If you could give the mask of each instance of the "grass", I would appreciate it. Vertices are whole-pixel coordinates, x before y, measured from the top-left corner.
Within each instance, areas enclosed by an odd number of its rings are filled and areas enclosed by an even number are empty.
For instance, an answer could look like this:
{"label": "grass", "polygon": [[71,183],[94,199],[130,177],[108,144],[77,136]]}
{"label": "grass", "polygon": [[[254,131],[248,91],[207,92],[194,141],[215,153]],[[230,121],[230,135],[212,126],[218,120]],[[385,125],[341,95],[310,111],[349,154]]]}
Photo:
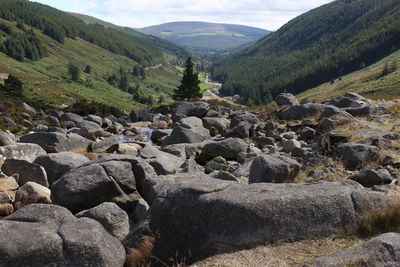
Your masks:
{"label": "grass", "polygon": [[378,209],[372,212],[363,218],[360,223],[358,228],[356,230],[357,234],[362,237],[370,237],[379,235],[385,233],[391,232],[395,232],[400,233],[400,201],[397,201],[394,205],[390,205],[390,206],[382,209]]}
{"label": "grass", "polygon": [[[133,101],[130,94],[110,85],[106,80],[109,75],[118,73],[121,67],[127,71],[138,65],[138,63],[124,56],[117,55],[81,39],[66,39],[65,44],[61,44],[43,34],[35,29],[35,33],[48,48],[49,56],[35,62],[29,61],[19,62],[0,52],[0,73],[15,75],[23,81],[26,94],[28,98],[43,100],[50,105],[71,104],[77,99],[86,99],[127,110],[143,107],[144,105]],[[173,65],[164,63],[156,68],[149,68],[146,72],[146,79],[133,79],[130,84],[134,87],[139,84],[141,90],[146,95],[151,95],[157,98],[162,96],[170,103],[172,90],[179,84],[179,73]],[[89,64],[92,69],[92,74],[81,73],[80,82],[71,82],[68,78],[67,66],[69,62],[74,62],[82,70]],[[90,80],[93,86],[84,86]],[[1,23],[10,23],[0,19]]]}
{"label": "grass", "polygon": [[[385,99],[389,100],[398,98],[400,94],[400,51],[398,51],[384,58],[376,63],[361,70],[351,73],[340,78],[331,83],[325,83],[317,87],[308,90],[298,95],[299,99],[308,98],[318,101],[323,101],[333,97],[343,95],[348,92],[356,92],[366,97],[373,99]],[[397,65],[397,70],[382,77],[380,77],[386,64],[390,65],[394,63]]]}
{"label": "grass", "polygon": [[297,266],[308,262],[319,257],[328,255],[339,250],[346,249],[359,244],[363,241],[353,236],[346,237],[338,236],[331,236],[331,237],[307,240],[289,243],[283,242],[272,245],[260,246],[251,249],[232,252],[228,251],[224,253],[208,258],[193,264],[200,267],[223,266],[235,267],[260,266],[281,266],[279,267]]}

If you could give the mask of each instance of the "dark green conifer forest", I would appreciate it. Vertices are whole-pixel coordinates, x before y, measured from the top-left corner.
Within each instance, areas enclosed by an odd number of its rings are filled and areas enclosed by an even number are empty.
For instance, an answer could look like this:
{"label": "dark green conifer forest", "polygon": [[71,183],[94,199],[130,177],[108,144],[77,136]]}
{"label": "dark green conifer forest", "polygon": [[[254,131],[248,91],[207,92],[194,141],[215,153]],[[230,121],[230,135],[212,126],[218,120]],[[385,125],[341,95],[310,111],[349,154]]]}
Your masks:
{"label": "dark green conifer forest", "polygon": [[338,0],[313,10],[294,19],[275,32],[262,39],[253,46],[234,54],[217,60],[212,67],[212,78],[224,83],[221,92],[226,95],[240,94],[246,103],[253,103],[257,105],[269,103],[279,93],[286,91],[296,94],[325,82],[330,81],[343,75],[364,67],[393,52],[400,48],[400,0]]}

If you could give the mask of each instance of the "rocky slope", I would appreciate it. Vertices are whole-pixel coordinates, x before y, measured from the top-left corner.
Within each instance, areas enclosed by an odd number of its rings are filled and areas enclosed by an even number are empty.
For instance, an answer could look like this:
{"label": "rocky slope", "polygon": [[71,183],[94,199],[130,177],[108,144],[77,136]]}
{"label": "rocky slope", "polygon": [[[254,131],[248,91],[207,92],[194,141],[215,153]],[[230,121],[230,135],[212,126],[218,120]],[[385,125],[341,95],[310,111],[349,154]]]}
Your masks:
{"label": "rocky slope", "polygon": [[[226,251],[236,251],[278,242],[294,242],[347,233],[376,211],[389,209],[398,204],[400,156],[398,152],[399,138],[399,102],[371,101],[353,92],[322,103],[316,103],[306,100],[299,101],[291,94],[282,94],[277,98],[278,108],[253,112],[213,105],[205,102],[181,102],[174,106],[137,110],[121,117],[94,115],[83,116],[58,109],[47,114],[24,105],[20,108],[26,109],[25,123],[33,127],[32,132],[14,135],[10,132],[24,129],[3,113],[3,118],[9,129],[0,132],[0,164],[2,173],[0,180],[0,233],[8,241],[0,243],[0,266],[48,266],[52,265],[127,266],[189,264]],[[380,236],[348,250],[314,259],[304,266],[343,266],[365,262],[385,266],[396,266],[400,259],[399,235],[393,233]]]}

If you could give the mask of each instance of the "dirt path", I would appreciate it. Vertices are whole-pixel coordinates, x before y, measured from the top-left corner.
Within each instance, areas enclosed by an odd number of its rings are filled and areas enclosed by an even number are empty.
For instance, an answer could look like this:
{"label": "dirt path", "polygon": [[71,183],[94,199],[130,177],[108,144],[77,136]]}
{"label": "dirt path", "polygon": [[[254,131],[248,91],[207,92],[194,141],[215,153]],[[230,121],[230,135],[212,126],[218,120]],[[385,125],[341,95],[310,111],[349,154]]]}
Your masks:
{"label": "dirt path", "polygon": [[205,81],[205,83],[214,85],[219,88],[215,91],[214,91],[211,89],[207,89],[207,95],[203,96],[202,100],[216,100],[225,102],[231,105],[239,106],[241,105],[237,104],[230,100],[220,96],[218,94],[219,89],[221,89],[222,85],[222,84],[217,82],[211,81],[207,76]]}

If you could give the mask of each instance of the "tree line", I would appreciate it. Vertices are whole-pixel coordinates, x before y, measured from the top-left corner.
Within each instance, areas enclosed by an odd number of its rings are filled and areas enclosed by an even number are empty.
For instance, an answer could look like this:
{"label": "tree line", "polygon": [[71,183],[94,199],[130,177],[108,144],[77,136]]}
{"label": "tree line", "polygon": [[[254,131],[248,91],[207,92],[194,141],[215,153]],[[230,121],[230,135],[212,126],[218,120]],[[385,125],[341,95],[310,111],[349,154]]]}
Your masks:
{"label": "tree line", "polygon": [[0,51],[13,58],[19,61],[21,61],[27,58],[35,61],[46,56],[48,54],[47,49],[38,37],[34,33],[32,29],[23,33],[17,33],[11,29],[13,28],[1,22],[0,26],[0,30],[8,34],[8,38],[5,39],[0,45]]}
{"label": "tree line", "polygon": [[14,21],[31,26],[40,30],[45,34],[60,43],[64,43],[66,38],[81,38],[91,43],[101,47],[113,53],[125,56],[143,65],[153,65],[159,63],[163,58],[162,51],[146,40],[140,40],[140,38],[133,39],[133,37],[113,29],[107,28],[98,24],[93,24],[87,25],[81,20],[71,15],[48,6],[24,0],[0,0],[0,18],[10,21]]}

